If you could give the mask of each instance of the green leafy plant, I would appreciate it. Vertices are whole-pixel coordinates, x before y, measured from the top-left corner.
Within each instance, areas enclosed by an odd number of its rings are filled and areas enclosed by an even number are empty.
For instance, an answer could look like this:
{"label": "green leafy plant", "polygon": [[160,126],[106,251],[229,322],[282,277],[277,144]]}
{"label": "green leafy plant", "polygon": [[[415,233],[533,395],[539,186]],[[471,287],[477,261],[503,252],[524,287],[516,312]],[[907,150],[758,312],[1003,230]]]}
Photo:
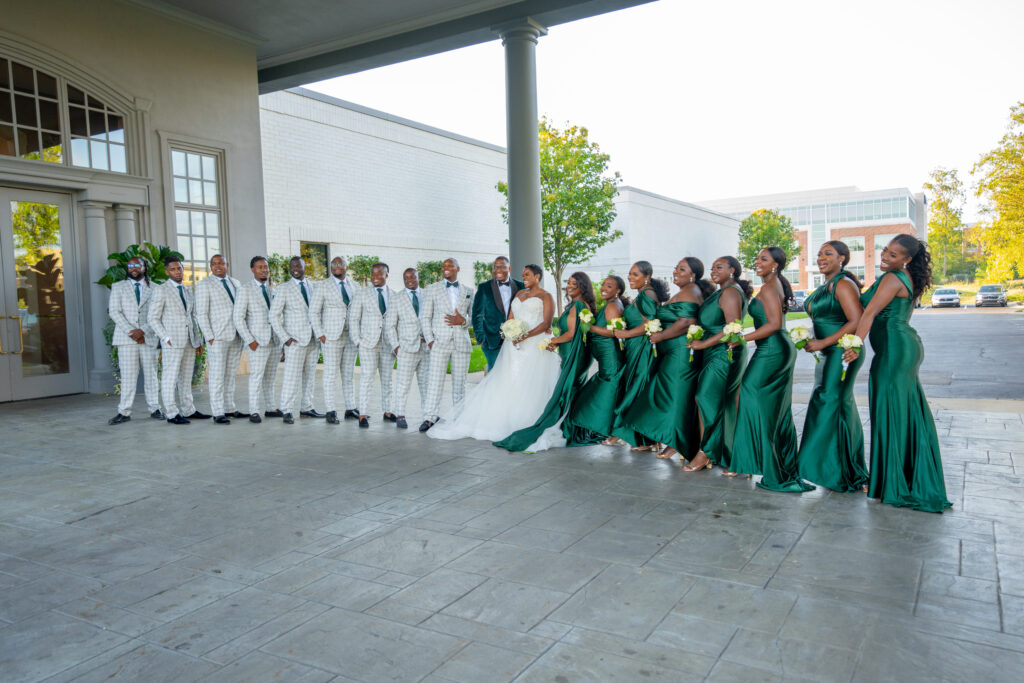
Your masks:
{"label": "green leafy plant", "polygon": [[432,283],[440,281],[443,277],[442,267],[443,261],[437,260],[435,261],[421,261],[416,263],[416,269],[421,287],[425,287]]}
{"label": "green leafy plant", "polygon": [[474,275],[474,281],[477,285],[493,277],[492,263],[484,261],[476,261],[473,263]]}
{"label": "green leafy plant", "polygon": [[96,282],[110,289],[115,282],[127,279],[127,264],[129,260],[136,257],[142,259],[146,266],[147,273],[152,281],[157,284],[167,281],[167,274],[163,263],[165,258],[172,257],[181,260],[185,260],[182,254],[165,246],[159,246],[147,242],[140,244],[132,244],[122,252],[115,252],[108,255],[108,260],[116,261],[114,265],[109,266],[104,276]]}
{"label": "green leafy plant", "polygon": [[290,280],[289,265],[290,257],[285,256],[275,253],[267,257],[271,281],[275,285],[279,285]]}
{"label": "green leafy plant", "polygon": [[347,259],[349,268],[348,273],[362,286],[368,286],[373,264],[379,262],[380,258],[375,255],[360,255],[351,256]]}

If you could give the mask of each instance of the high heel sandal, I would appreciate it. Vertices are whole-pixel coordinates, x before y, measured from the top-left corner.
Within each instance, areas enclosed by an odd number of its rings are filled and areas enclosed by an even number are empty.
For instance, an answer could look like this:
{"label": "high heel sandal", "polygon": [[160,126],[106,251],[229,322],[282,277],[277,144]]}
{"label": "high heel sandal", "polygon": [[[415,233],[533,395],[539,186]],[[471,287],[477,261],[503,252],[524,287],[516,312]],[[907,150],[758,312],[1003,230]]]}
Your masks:
{"label": "high heel sandal", "polygon": [[620,439],[616,437],[609,437],[604,440],[600,442],[600,445],[606,446],[613,447],[624,445],[624,442]]}
{"label": "high heel sandal", "polygon": [[683,466],[683,471],[688,472],[693,472],[707,469],[708,470],[712,469],[714,463],[709,459],[707,459],[706,463],[702,465],[695,467],[689,464]]}
{"label": "high heel sandal", "polygon": [[665,447],[665,449],[658,453],[656,457],[660,459],[670,459],[678,452],[670,447]]}

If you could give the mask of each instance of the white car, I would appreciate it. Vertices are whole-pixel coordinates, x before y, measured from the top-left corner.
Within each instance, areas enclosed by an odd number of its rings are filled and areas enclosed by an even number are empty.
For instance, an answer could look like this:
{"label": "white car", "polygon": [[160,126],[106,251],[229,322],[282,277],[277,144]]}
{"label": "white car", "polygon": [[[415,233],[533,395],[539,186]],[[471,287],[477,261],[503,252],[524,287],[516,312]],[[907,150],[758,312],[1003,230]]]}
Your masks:
{"label": "white car", "polygon": [[943,307],[960,307],[961,303],[960,296],[957,290],[950,288],[936,289],[932,296],[932,307],[936,308]]}

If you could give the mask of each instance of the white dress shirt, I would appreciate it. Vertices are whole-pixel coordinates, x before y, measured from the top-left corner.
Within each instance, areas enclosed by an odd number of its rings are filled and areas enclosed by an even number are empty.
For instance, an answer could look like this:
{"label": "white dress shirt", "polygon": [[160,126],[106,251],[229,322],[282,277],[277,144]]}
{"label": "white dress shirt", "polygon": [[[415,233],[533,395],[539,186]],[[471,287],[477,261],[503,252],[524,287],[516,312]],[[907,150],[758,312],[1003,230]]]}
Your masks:
{"label": "white dress shirt", "polygon": [[504,284],[499,281],[499,291],[503,304],[505,314],[508,315],[512,295],[511,292],[511,278],[507,278]]}
{"label": "white dress shirt", "polygon": [[456,310],[458,302],[459,292],[459,288],[456,280],[455,286],[450,287],[447,280],[444,280],[445,286],[445,290],[453,312]]}

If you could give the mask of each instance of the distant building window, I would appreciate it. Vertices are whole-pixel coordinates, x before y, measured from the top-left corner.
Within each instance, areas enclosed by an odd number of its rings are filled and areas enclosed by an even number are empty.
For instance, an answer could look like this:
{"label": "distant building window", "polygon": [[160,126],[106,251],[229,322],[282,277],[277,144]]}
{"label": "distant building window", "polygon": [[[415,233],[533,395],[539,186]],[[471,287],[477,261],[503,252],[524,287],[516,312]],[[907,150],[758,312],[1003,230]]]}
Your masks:
{"label": "distant building window", "polygon": [[896,234],[885,234],[883,235],[875,235],[874,240],[875,255],[876,263],[880,258],[880,253],[896,236]]}
{"label": "distant building window", "polygon": [[220,189],[223,184],[220,176],[222,164],[221,153],[172,147],[170,151],[174,193],[174,207],[178,249],[184,257],[186,282],[195,282],[208,274],[208,262],[213,255],[221,252],[224,224]]}
{"label": "distant building window", "polygon": [[866,221],[906,218],[914,219],[914,200],[904,197],[891,197],[893,198],[870,199],[846,202],[834,202],[826,204],[781,208],[780,212],[788,216],[796,227],[823,221],[830,223],[862,222]]}
{"label": "distant building window", "polygon": [[787,269],[783,271],[783,276],[789,281],[794,284],[798,284],[800,280],[800,273],[799,269]]}
{"label": "distant building window", "polygon": [[865,273],[865,266],[848,266],[844,269],[855,275],[860,279],[863,280]]}
{"label": "distant building window", "polygon": [[300,253],[305,265],[306,276],[312,279],[317,280],[326,279],[328,270],[328,245],[320,243],[300,242]]}

